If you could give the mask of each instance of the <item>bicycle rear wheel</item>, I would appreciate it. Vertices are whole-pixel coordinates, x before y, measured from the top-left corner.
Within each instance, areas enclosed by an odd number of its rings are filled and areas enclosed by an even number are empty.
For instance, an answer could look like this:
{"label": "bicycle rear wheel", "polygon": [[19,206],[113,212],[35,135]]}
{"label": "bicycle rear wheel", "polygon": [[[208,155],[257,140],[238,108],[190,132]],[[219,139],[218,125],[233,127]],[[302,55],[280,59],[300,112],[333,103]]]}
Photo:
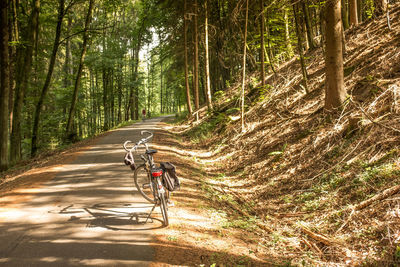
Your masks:
{"label": "bicycle rear wheel", "polygon": [[167,209],[168,209],[166,201],[166,197],[164,193],[160,194],[160,207],[164,223],[164,226],[168,226],[169,225]]}
{"label": "bicycle rear wheel", "polygon": [[134,173],[134,179],[135,185],[139,192],[145,199],[151,203],[154,203],[153,186],[151,182],[151,175],[150,171],[145,168],[145,165],[141,165],[136,168],[136,169]]}

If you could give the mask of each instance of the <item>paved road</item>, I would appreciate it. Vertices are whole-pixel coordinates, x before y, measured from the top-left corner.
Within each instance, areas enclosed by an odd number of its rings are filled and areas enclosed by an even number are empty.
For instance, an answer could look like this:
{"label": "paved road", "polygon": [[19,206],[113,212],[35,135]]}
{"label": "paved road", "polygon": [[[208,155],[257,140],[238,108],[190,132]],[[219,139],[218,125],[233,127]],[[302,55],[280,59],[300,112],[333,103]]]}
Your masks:
{"label": "paved road", "polygon": [[152,206],[142,198],[133,186],[132,174],[129,168],[123,164],[124,151],[121,144],[126,140],[136,141],[140,139],[140,130],[154,130],[161,118],[156,118],[124,128],[119,129],[100,139],[98,143],[88,150],[79,155],[73,163],[64,165],[54,179],[42,186],[34,197],[27,202],[21,203],[8,211],[0,213],[0,266],[118,266],[122,265],[133,266],[146,266],[152,261],[154,252],[149,245],[154,229],[162,227],[158,207],[151,223],[142,224]]}

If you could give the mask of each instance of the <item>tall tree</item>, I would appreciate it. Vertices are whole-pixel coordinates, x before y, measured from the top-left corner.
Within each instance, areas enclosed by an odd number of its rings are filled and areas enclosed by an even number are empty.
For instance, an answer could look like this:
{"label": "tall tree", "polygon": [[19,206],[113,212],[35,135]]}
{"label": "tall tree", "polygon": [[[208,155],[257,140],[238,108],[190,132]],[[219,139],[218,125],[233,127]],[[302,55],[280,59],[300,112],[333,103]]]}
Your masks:
{"label": "tall tree", "polygon": [[56,28],[56,33],[52,53],[50,59],[47,75],[42,89],[41,94],[35,109],[34,121],[32,133],[31,152],[32,158],[36,154],[38,147],[37,148],[38,131],[39,127],[40,115],[43,105],[46,96],[50,86],[51,81],[55,63],[58,49],[60,43],[60,39],[63,20],[64,14],[64,6],[65,0],[59,0],[58,16]]}
{"label": "tall tree", "polygon": [[293,10],[295,21],[295,25],[297,37],[298,41],[297,42],[300,61],[303,77],[303,86],[307,94],[308,92],[308,75],[305,62],[303,50],[303,41],[299,23],[298,10],[297,9],[298,4],[294,2],[293,6]]}
{"label": "tall tree", "polygon": [[241,97],[241,127],[242,133],[244,130],[244,108],[245,88],[245,84],[246,66],[246,62],[247,34],[248,14],[248,0],[246,0],[246,7],[245,24],[244,37],[243,54],[242,73],[242,78]]}
{"label": "tall tree", "polygon": [[83,64],[87,49],[88,37],[88,31],[91,20],[92,12],[94,4],[94,0],[90,0],[89,3],[88,9],[85,21],[85,24],[83,32],[83,39],[82,48],[80,56],[78,68],[75,81],[73,95],[69,112],[69,115],[66,128],[66,137],[68,138],[72,138],[73,130],[73,122],[75,111],[77,101],[78,97],[78,92],[80,84],[81,76],[83,68]]}
{"label": "tall tree", "polygon": [[187,2],[188,1],[184,0],[184,56],[185,64],[184,62],[185,74],[185,79],[186,97],[187,105],[189,116],[191,116],[193,111],[192,108],[191,101],[189,84],[188,69],[188,58],[187,35],[187,14],[186,16],[187,8]]}
{"label": "tall tree", "polygon": [[213,109],[211,94],[210,82],[210,78],[209,59],[209,53],[208,34],[208,10],[207,4],[208,0],[205,0],[205,70],[206,68],[205,73],[206,77],[205,78],[206,82],[205,93],[209,112]]}
{"label": "tall tree", "polygon": [[260,46],[260,74],[261,84],[263,88],[265,85],[265,63],[264,50],[265,46],[264,41],[264,31],[265,27],[264,18],[264,1],[262,0],[260,0],[260,9],[261,13],[260,18],[260,39],[261,37]]}
{"label": "tall tree", "polygon": [[326,40],[325,63],[326,67],[325,96],[325,108],[329,113],[336,109],[340,108],[344,101],[346,93],[344,85],[343,66],[342,43],[342,37],[341,8],[341,0],[327,0],[326,5]]}
{"label": "tall tree", "polygon": [[29,17],[27,26],[23,28],[22,39],[23,43],[18,46],[17,52],[16,73],[15,78],[16,82],[15,93],[15,98],[13,110],[13,120],[11,136],[10,159],[13,164],[21,159],[21,134],[22,112],[23,105],[25,94],[28,84],[28,78],[30,77],[34,47],[37,42],[39,18],[40,0],[32,0],[32,10]]}
{"label": "tall tree", "polygon": [[342,9],[342,18],[344,30],[348,29],[349,27],[349,19],[348,4],[347,6],[348,1],[346,0],[341,0],[342,2],[341,1]]}
{"label": "tall tree", "polygon": [[350,25],[358,25],[358,9],[357,0],[349,0],[350,18]]}
{"label": "tall tree", "polygon": [[199,108],[199,64],[198,43],[198,9],[197,0],[195,0],[194,7],[194,58],[193,62],[194,66],[194,78],[193,76],[194,82],[194,95],[195,109],[198,110]]}
{"label": "tall tree", "polygon": [[1,33],[0,38],[0,171],[7,169],[8,165],[8,146],[9,124],[8,120],[9,116],[9,89],[10,85],[9,74],[9,50],[8,43],[9,39],[8,26],[8,9],[9,1],[2,0],[0,4],[0,29]]}
{"label": "tall tree", "polygon": [[288,9],[287,7],[283,7],[283,12],[285,27],[285,44],[287,52],[288,57],[290,58],[292,57],[294,53],[293,54],[293,49],[290,38],[289,25]]}
{"label": "tall tree", "polygon": [[305,0],[301,2],[303,12],[304,20],[306,28],[307,38],[308,44],[310,49],[314,49],[316,46],[314,39],[314,35],[312,27],[311,18],[310,18],[308,2],[309,1]]}

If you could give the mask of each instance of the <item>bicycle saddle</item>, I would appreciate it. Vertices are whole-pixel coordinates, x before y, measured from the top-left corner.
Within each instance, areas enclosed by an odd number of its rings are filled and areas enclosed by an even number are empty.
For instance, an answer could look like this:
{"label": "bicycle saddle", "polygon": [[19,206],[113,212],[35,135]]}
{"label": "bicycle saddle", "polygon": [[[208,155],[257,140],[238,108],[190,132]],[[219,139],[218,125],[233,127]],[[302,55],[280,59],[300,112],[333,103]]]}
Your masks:
{"label": "bicycle saddle", "polygon": [[149,149],[151,150],[147,150],[146,153],[147,154],[154,154],[158,152],[158,151],[154,149]]}

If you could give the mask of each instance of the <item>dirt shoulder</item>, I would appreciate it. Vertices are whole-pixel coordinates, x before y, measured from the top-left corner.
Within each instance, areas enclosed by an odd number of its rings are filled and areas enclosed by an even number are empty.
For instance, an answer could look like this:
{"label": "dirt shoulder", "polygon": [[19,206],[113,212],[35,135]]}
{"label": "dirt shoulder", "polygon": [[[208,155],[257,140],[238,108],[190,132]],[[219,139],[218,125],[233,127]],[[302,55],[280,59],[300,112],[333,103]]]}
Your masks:
{"label": "dirt shoulder", "polygon": [[159,230],[155,233],[155,262],[150,266],[159,266],[163,263],[167,262],[172,265],[187,266],[211,266],[215,264],[219,266],[265,266],[272,265],[272,257],[266,257],[263,246],[253,224],[240,220],[241,214],[233,214],[230,208],[215,202],[209,195],[208,188],[208,176],[213,174],[205,172],[204,167],[196,161],[195,151],[190,150],[188,144],[168,130],[172,126],[165,124],[161,125],[162,130],[157,131],[152,145],[159,151],[156,155],[155,162],[171,162],[176,166],[178,175],[181,180],[181,189],[174,192],[172,198],[176,206],[169,208],[170,226]]}

